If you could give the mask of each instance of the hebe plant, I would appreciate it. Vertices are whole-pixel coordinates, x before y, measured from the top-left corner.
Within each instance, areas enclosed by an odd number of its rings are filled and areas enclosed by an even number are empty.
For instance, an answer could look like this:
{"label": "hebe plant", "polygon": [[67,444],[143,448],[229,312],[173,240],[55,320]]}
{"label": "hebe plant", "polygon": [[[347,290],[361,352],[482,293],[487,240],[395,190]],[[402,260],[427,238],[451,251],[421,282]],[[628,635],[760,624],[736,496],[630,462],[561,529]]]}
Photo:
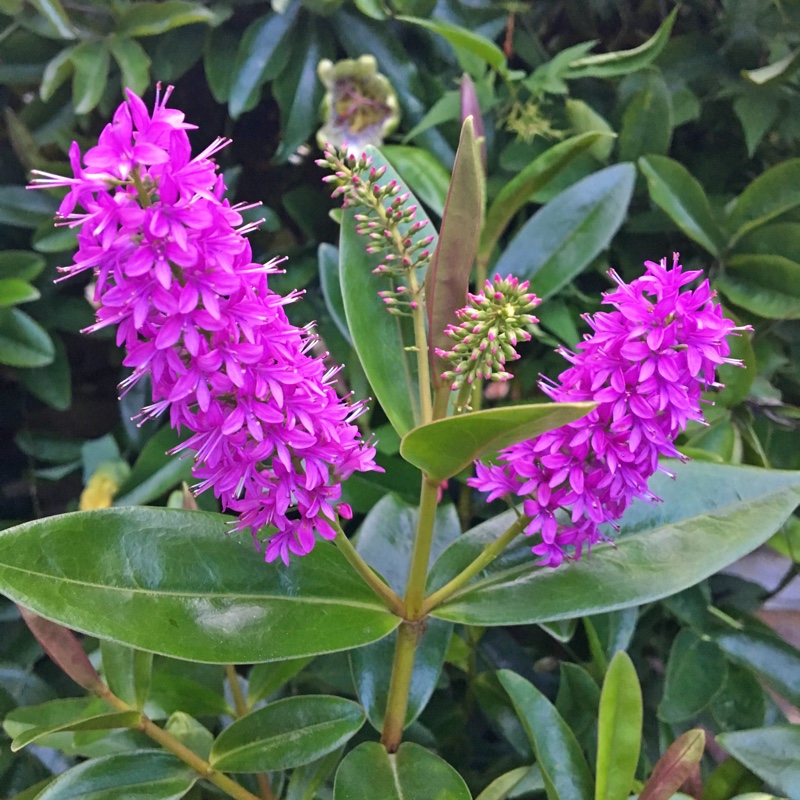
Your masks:
{"label": "hebe plant", "polygon": [[[157,98],[153,112],[131,91],[93,148],[71,150],[72,177],[38,173],[37,188],[68,188],[59,221],[78,230],[79,251],[66,273],[93,272],[98,319],[90,331],[113,325],[132,373],[123,390],[148,375],[152,393],[144,418],[168,414],[171,427],[190,433],[175,450],[193,458],[198,493],[209,489],[234,516],[198,512],[187,495],[182,509],[120,508],[74,513],[17,526],[0,535],[0,589],[25,608],[25,618],[46,651],[92,697],[10,713],[5,725],[17,748],[71,731],[76,750],[90,757],[36,794],[45,799],[84,793],[112,774],[116,793],[136,785],[137,769],[175,798],[204,780],[234,798],[311,797],[334,769],[334,800],[374,797],[470,799],[465,779],[433,750],[403,739],[431,697],[457,623],[473,636],[476,627],[540,623],[637,606],[677,592],[700,581],[776,531],[795,508],[800,482],[795,474],[689,464],[674,442],[689,422],[704,423],[701,407],[720,387],[715,370],[732,359],[727,337],[747,330],[726,316],[699,270],[684,270],[677,257],[647,263],[643,274],[628,283],[612,272],[603,310],[584,318],[591,331],[574,350],[558,349],[571,366],[540,386],[553,402],[481,410],[483,381],[511,381],[507,366],[536,331],[533,311],[541,303],[528,284],[503,273],[468,292],[474,260],[486,267],[485,220],[503,217],[484,213],[483,166],[471,116],[465,115],[445,213],[438,234],[379,152],[327,151],[321,162],[344,205],[340,263],[342,298],[353,343],[371,388],[401,440],[401,456],[420,470],[420,494],[409,541],[393,542],[386,528],[365,525],[356,539],[345,530],[354,513],[342,497],[348,477],[378,469],[374,440],[362,438],[357,424],[366,401],[336,390],[337,367],[326,364],[311,331],[292,325],[283,309],[300,295],[281,296],[269,285],[277,264],[254,262],[241,207],[229,204],[212,156],[227,142],[219,141],[191,158],[183,113],[169,106],[169,90]],[[638,768],[643,701],[631,659],[621,651],[602,666],[596,770],[592,773],[574,734],[543,691],[511,669],[493,676],[525,729],[536,762],[536,784],[553,800],[671,796],[692,773],[703,753],[703,733],[694,729],[680,736],[646,775]],[[160,727],[148,708],[153,653],[225,666],[235,720],[219,733],[178,712]],[[311,656],[349,650],[361,702],[327,694],[300,694],[260,704],[281,681],[254,667],[245,697],[236,665],[277,663],[285,678],[299,672]],[[134,730],[162,747],[105,754],[81,746],[81,731]],[[485,521],[462,533],[445,497],[457,486],[463,520],[472,521],[474,506],[500,500],[508,510],[485,507]],[[102,677],[72,635],[56,622],[102,638]],[[250,531],[267,564],[240,546],[233,530]],[[634,500],[664,504],[655,524]],[[376,731],[359,744],[344,751],[368,719]],[[693,502],[679,507],[675,499],[702,482],[703,490]]]}

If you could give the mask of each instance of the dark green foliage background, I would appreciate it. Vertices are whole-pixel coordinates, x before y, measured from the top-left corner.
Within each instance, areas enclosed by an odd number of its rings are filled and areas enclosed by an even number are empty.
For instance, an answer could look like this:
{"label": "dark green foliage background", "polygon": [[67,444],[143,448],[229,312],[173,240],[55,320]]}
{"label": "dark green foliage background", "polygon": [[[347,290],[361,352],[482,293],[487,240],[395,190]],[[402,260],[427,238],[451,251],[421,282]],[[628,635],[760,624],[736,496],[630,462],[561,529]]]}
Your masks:
{"label": "dark green foliage background", "polygon": [[[656,0],[229,0],[214,2],[0,1],[0,521],[4,527],[77,508],[77,496],[99,466],[118,477],[115,505],[181,504],[171,492],[189,477],[187,465],[162,453],[176,442],[169,429],[139,428],[129,420],[143,403],[144,385],[117,403],[116,383],[124,376],[112,333],[83,337],[79,331],[92,323],[82,280],[53,284],[56,266],[69,263],[75,236],[51,221],[58,200],[44,193],[25,192],[29,169],[65,171],[66,151],[73,140],[89,147],[122,98],[123,84],[152,100],[155,81],[175,85],[173,103],[199,128],[191,134],[196,152],[220,135],[234,140],[219,156],[232,199],[262,202],[248,219],[265,218],[259,231],[250,237],[257,260],[287,255],[286,273],[274,281],[276,290],[306,289],[304,301],[290,308],[296,324],[317,320],[319,333],[335,359],[348,365],[343,378],[358,397],[372,394],[350,343],[335,268],[338,227],[315,158],[323,88],[315,72],[319,60],[373,54],[396,89],[404,116],[385,153],[438,225],[459,133],[458,81],[465,70],[476,84],[486,127],[489,205],[507,183],[563,138],[605,131],[525,191],[488,264],[529,278],[547,299],[538,312],[542,322],[517,369],[509,400],[541,402],[535,383],[540,372],[556,376],[564,362],[552,352],[556,345],[574,346],[585,329],[580,314],[597,310],[609,266],[632,279],[643,265],[679,250],[686,267],[706,269],[729,314],[756,332],[733,343],[748,370],[722,369],[726,389],[707,408],[710,427],[691,427],[680,443],[685,452],[700,461],[800,470],[800,5],[769,0],[689,0],[678,9],[668,43],[653,57],[645,54],[582,68],[580,43],[595,41],[593,53],[631,50],[651,38],[674,8]],[[749,790],[774,790],[800,798],[800,775],[789,767],[779,785],[767,756],[797,733],[765,686],[800,705],[800,653],[752,616],[765,598],[759,586],[719,575],[663,602],[588,618],[483,630],[456,608],[439,624],[428,684],[414,688],[415,706],[409,740],[435,749],[459,771],[476,797],[496,776],[531,762],[531,747],[494,670],[512,668],[554,700],[594,768],[598,682],[617,648],[631,654],[644,694],[646,731],[637,776],[646,777],[661,752],[681,732],[700,723],[715,733],[764,728],[751,737],[731,732],[722,745],[735,755],[714,773],[719,750],[702,763],[708,798],[723,800]],[[0,600],[0,712],[80,692],[45,658],[9,601]],[[7,737],[0,742],[0,796],[36,797],[28,788],[86,757],[148,745],[132,732],[57,734],[59,748],[10,752]],[[341,653],[242,669],[254,698],[326,693],[355,698],[369,677],[358,653],[353,667]],[[148,702],[156,720],[178,711],[192,714],[216,734],[225,710],[221,668],[156,657]],[[380,406],[365,423],[379,436],[379,460],[387,473],[355,476],[344,489],[360,523],[371,510],[394,505],[413,516],[420,475],[399,457],[399,442]],[[286,786],[286,798],[332,798],[331,776],[340,751],[294,773]],[[169,761],[163,767],[165,785],[196,799],[212,793]],[[794,517],[771,543],[796,563],[800,559],[800,523]],[[428,27],[394,18],[404,14],[478,33],[446,38]],[[544,785],[534,774],[508,796],[533,797]],[[217,511],[213,498],[200,497],[203,509]],[[365,726],[354,741],[375,740]]]}

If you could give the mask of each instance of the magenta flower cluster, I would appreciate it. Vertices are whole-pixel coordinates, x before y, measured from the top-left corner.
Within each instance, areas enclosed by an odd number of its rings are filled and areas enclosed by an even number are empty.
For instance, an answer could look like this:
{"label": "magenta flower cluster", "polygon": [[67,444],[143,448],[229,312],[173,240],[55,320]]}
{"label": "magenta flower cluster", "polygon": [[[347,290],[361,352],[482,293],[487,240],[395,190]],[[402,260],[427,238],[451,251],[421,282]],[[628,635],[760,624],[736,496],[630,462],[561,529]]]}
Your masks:
{"label": "magenta flower cluster", "polygon": [[69,190],[60,207],[59,219],[78,229],[78,248],[73,265],[64,269],[68,276],[91,270],[97,278],[93,297],[99,309],[91,331],[117,324],[117,343],[128,349],[124,363],[134,370],[122,386],[124,390],[149,373],[152,381],[152,403],[142,411],[144,420],[168,411],[172,427],[192,433],[176,450],[194,451],[198,492],[211,488],[224,507],[239,513],[238,528],[250,527],[257,544],[267,535],[265,560],[307,554],[314,546],[316,532],[331,540],[341,482],[355,471],[375,470],[373,447],[362,441],[353,422],[364,406],[339,399],[333,387],[335,372],[310,353],[315,338],[288,322],[283,306],[297,299],[297,293],[284,297],[269,289],[268,276],[276,272],[275,263],[255,263],[245,233],[255,226],[243,225],[242,206],[232,206],[224,197],[225,185],[211,157],[229,142],[219,138],[193,159],[183,113],[167,106],[172,87],[157,95],[152,117],[141,99],[130,92],[100,136],[98,144],[82,156],[76,143],[69,149],[73,178],[38,172],[36,187],[67,186]]}
{"label": "magenta flower cluster", "polygon": [[698,270],[684,272],[675,254],[672,269],[665,263],[646,262],[646,274],[626,285],[613,271],[609,274],[619,286],[602,300],[616,309],[585,317],[593,332],[572,352],[562,348],[560,352],[573,365],[559,376],[559,383],[543,380],[539,386],[557,402],[593,401],[599,404],[588,415],[572,423],[502,450],[499,465],[479,465],[470,485],[489,493],[489,500],[505,496],[522,499],[524,513],[531,519],[524,532],[542,538],[532,549],[544,565],[558,566],[565,557],[579,558],[583,549],[604,538],[600,525],[618,520],[634,498],[655,500],[646,483],[659,467],[658,456],[681,457],[673,442],[690,420],[702,422],[701,393],[715,384],[715,370],[721,363],[739,364],[730,356],[726,336],[740,329],[724,316],[706,280],[693,290],[681,290],[701,274]]}

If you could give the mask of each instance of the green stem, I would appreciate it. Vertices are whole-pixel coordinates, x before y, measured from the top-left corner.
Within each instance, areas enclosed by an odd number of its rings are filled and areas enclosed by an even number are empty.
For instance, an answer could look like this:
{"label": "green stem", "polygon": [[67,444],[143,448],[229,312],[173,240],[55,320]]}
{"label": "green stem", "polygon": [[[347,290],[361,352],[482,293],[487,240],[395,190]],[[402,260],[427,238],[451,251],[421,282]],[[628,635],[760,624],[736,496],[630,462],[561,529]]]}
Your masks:
{"label": "green stem", "polygon": [[[487,278],[488,272],[488,264],[494,244],[492,243],[488,250],[484,250],[480,247],[476,260],[475,272],[476,278],[476,290],[481,291]],[[477,378],[472,385],[472,396],[470,405],[473,411],[480,411],[482,407],[483,393],[483,379]]]}
{"label": "green stem", "polygon": [[[235,666],[228,663],[225,667],[225,671],[234,701],[237,719],[245,716],[249,713],[249,709],[242,692]],[[272,790],[267,775],[263,773],[256,773],[256,779],[263,800],[277,800]]]}
{"label": "green stem", "polygon": [[433,538],[436,507],[438,500],[438,483],[423,475],[418,524],[412,553],[404,603],[404,621],[399,628],[381,740],[388,752],[396,752],[401,742],[408,702],[416,649],[420,637],[424,631],[421,608],[424,597],[428,566]]}
{"label": "green stem", "polygon": [[516,521],[496,540],[485,546],[481,554],[460,573],[441,588],[427,597],[422,605],[421,612],[423,616],[428,614],[466,584],[498,556],[524,528],[531,521],[531,517],[523,516]]}
{"label": "green stem", "polygon": [[404,604],[400,597],[386,584],[380,578],[356,551],[352,544],[338,524],[329,522],[337,532],[335,543],[340,551],[355,570],[373,591],[386,605],[392,612],[399,616],[404,616]]}
{"label": "green stem", "polygon": [[441,419],[447,416],[448,405],[451,393],[451,383],[448,381],[441,382],[434,392],[433,412],[432,416],[433,420]]}
{"label": "green stem", "polygon": [[[146,715],[141,714],[139,728],[145,734],[184,762],[202,777],[212,783],[235,800],[263,800],[232,780],[222,773],[215,770],[210,763],[201,758],[170,733],[154,724]],[[122,711],[136,710],[113,694],[105,685],[98,695],[112,707]]]}
{"label": "green stem", "polygon": [[131,173],[131,177],[133,184],[136,189],[138,197],[143,208],[148,208],[152,203],[139,174],[139,169],[137,166]]}
{"label": "green stem", "polygon": [[409,287],[417,306],[412,311],[418,374],[422,424],[426,424],[433,420],[433,413],[431,399],[431,383],[429,357],[427,337],[425,329],[425,307],[422,289],[417,280],[416,271],[412,269],[408,274]]}
{"label": "green stem", "polygon": [[405,618],[409,621],[419,621],[424,615],[422,608],[427,577],[428,565],[434,532],[435,514],[438,501],[439,483],[430,479],[427,475],[423,475],[423,480],[420,499],[419,520],[412,553],[410,567],[405,596]]}
{"label": "green stem", "polygon": [[416,649],[420,635],[419,624],[404,622],[399,629],[392,670],[386,710],[381,738],[381,742],[389,753],[395,753],[400,745],[404,728]]}

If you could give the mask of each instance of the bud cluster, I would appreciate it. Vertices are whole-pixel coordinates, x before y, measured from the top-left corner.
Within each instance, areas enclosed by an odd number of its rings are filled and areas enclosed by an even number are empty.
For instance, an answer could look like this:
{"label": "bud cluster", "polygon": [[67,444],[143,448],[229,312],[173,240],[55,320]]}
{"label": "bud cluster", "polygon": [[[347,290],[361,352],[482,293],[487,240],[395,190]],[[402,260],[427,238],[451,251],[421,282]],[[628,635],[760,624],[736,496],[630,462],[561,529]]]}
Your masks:
{"label": "bud cluster", "polygon": [[441,376],[452,383],[451,390],[457,390],[477,379],[504,381],[511,379],[512,375],[504,369],[506,361],[517,360],[519,356],[514,349],[519,341],[527,341],[531,339],[530,327],[539,321],[530,313],[541,301],[535,294],[528,292],[529,281],[521,282],[514,276],[502,278],[497,274],[492,281],[487,280],[482,292],[467,295],[468,304],[456,313],[461,323],[448,326],[445,332],[455,343],[450,351],[436,349],[436,355],[455,366]]}
{"label": "bud cluster", "polygon": [[364,210],[355,215],[357,233],[368,238],[367,252],[371,254],[385,254],[380,265],[373,270],[374,274],[385,276],[392,281],[392,288],[379,293],[389,312],[398,315],[407,315],[421,306],[422,287],[412,290],[403,284],[410,274],[427,265],[432,255],[429,248],[435,236],[420,237],[416,236],[428,221],[415,221],[417,206],[407,204],[410,197],[409,193],[401,193],[401,187],[394,179],[380,185],[387,168],[373,166],[371,157],[348,153],[345,145],[340,149],[328,146],[322,159],[316,161],[319,166],[333,170],[333,175],[326,176],[323,181],[336,185],[331,197],[343,197],[343,207],[357,207]]}

